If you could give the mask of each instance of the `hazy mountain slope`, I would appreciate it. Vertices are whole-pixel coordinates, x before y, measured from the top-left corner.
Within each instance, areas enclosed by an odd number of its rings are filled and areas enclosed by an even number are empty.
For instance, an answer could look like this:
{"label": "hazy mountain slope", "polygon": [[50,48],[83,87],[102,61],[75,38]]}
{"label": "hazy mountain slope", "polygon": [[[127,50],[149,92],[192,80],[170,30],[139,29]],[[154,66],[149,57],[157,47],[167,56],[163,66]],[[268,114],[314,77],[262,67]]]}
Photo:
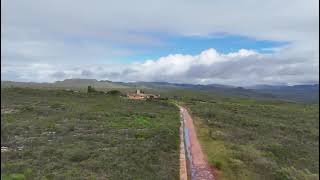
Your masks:
{"label": "hazy mountain slope", "polygon": [[267,85],[252,87],[255,92],[271,94],[275,97],[277,98],[302,102],[319,103],[319,84],[316,84],[312,85],[305,85],[285,86],[265,86]]}
{"label": "hazy mountain slope", "polygon": [[95,79],[67,79],[62,81],[57,81],[53,83],[44,83],[24,82],[2,81],[1,82],[1,87],[28,87],[47,88],[61,88],[80,89],[86,89],[88,85],[89,86],[93,86],[98,89],[104,89],[102,88],[112,89],[116,89],[129,88],[129,86],[124,85],[126,84],[117,83],[109,81],[99,81]]}

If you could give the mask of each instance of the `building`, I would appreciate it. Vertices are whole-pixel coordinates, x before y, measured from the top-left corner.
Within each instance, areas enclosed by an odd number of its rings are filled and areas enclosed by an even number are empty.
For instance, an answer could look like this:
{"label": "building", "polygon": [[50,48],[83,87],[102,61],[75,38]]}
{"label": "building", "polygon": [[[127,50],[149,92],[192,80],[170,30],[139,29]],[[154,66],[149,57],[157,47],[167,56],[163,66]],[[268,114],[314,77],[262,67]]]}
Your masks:
{"label": "building", "polygon": [[129,99],[142,99],[140,100],[145,99],[156,99],[160,97],[160,95],[149,94],[145,94],[142,90],[141,92],[140,89],[137,89],[135,93],[128,93],[127,96]]}

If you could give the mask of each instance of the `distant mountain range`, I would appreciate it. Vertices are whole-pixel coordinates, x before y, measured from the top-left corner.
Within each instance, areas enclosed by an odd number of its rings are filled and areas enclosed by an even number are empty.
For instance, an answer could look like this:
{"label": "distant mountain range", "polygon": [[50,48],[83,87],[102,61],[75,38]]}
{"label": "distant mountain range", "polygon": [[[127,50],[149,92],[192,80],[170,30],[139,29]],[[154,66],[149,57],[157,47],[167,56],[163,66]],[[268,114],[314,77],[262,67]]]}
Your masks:
{"label": "distant mountain range", "polygon": [[274,95],[275,97],[297,101],[306,102],[319,102],[319,84],[315,84],[311,85],[304,85],[284,86],[276,86],[264,85],[260,86],[252,87],[253,90],[260,93],[265,93]]}
{"label": "distant mountain range", "polygon": [[99,81],[95,79],[68,79],[61,81],[57,81],[53,83],[45,83],[23,82],[1,81],[1,87],[27,87],[50,88],[66,88],[85,89],[89,85],[102,89],[104,88],[109,89],[130,89],[134,88],[156,90],[162,90],[185,89],[209,92],[216,93],[224,95],[228,95],[245,97],[274,99],[278,99],[290,101],[294,101],[308,103],[319,103],[319,84],[306,85],[284,86],[259,85],[250,87],[239,87],[216,84],[205,85],[183,84],[163,82],[133,82],[129,83],[121,82],[115,82],[104,80]]}
{"label": "distant mountain range", "polygon": [[68,88],[73,89],[71,88],[80,89],[86,89],[88,85],[98,88],[128,88],[128,86],[122,85],[120,84],[122,83],[116,83],[109,81],[99,81],[95,79],[66,79],[62,81],[57,81],[53,83],[43,83],[27,82],[23,82],[5,81],[1,81],[1,87],[11,87],[9,86],[18,87],[29,87],[48,88]]}

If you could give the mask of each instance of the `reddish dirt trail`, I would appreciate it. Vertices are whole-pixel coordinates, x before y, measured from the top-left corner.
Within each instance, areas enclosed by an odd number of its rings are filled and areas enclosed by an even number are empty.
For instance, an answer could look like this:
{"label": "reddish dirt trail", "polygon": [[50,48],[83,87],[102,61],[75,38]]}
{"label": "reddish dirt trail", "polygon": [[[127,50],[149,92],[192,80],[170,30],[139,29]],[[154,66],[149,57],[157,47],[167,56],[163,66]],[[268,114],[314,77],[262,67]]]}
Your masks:
{"label": "reddish dirt trail", "polygon": [[214,173],[212,169],[207,162],[199,142],[197,138],[197,135],[194,127],[192,118],[191,117],[186,109],[182,107],[180,107],[180,112],[184,121],[184,128],[186,147],[185,146],[186,150],[187,159],[189,166],[188,170],[190,171],[191,180],[215,180]]}
{"label": "reddish dirt trail", "polygon": [[183,119],[181,118],[180,135],[180,180],[188,180],[187,168],[186,153],[185,155],[186,151],[185,146],[184,141],[185,143],[184,136],[184,126]]}

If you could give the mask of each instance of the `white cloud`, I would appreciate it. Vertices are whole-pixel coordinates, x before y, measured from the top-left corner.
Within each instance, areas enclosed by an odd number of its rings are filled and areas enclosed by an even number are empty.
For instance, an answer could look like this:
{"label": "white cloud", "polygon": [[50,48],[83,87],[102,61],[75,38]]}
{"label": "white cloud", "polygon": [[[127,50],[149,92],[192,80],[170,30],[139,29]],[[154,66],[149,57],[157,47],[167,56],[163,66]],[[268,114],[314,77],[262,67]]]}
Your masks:
{"label": "white cloud", "polygon": [[7,78],[13,71],[17,75],[16,80],[32,79],[36,81],[48,81],[61,80],[67,78],[88,78],[107,79],[117,81],[160,81],[186,83],[194,83],[209,84],[213,83],[244,86],[258,84],[281,84],[285,83],[292,84],[315,83],[319,82],[319,62],[315,60],[307,61],[298,57],[281,56],[282,51],[272,54],[261,54],[251,50],[242,49],[237,52],[226,54],[222,54],[213,49],[208,49],[195,56],[178,54],[162,57],[156,60],[149,60],[139,63],[111,65],[91,65],[75,67],[71,66],[55,66],[43,64],[31,64],[26,67],[6,66],[3,67],[2,76]]}

